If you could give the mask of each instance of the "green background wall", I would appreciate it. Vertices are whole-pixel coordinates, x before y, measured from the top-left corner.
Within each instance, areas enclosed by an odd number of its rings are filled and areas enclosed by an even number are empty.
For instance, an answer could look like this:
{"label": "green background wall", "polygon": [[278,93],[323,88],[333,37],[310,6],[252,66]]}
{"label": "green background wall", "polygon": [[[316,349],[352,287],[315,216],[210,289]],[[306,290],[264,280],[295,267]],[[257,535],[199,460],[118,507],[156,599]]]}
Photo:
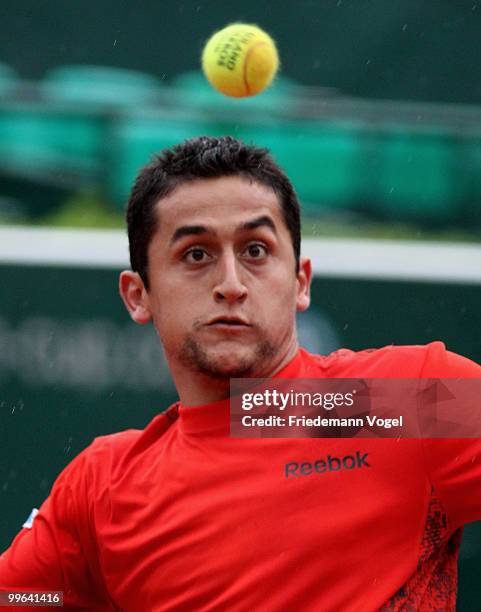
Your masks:
{"label": "green background wall", "polygon": [[439,0],[433,3],[409,0],[291,0],[260,2],[256,0],[144,0],[140,2],[121,0],[99,0],[95,2],[48,0],[2,0],[0,7],[0,60],[17,68],[24,77],[39,78],[52,66],[71,63],[104,64],[145,70],[167,79],[198,66],[200,49],[211,32],[230,22],[240,20],[258,23],[272,33],[278,41],[284,73],[306,84],[338,88],[348,94],[365,97],[479,103],[481,96],[479,65],[481,54],[481,6],[477,0]]}

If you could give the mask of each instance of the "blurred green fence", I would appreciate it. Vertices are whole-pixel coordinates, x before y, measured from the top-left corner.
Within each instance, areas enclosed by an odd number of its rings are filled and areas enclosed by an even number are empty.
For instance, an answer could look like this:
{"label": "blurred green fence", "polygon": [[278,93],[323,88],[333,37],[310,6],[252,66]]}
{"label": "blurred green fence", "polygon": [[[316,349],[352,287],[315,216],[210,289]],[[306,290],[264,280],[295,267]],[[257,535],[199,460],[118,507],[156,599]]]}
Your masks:
{"label": "blurred green fence", "polygon": [[[122,209],[137,171],[159,150],[193,136],[232,134],[248,142],[268,147],[295,184],[306,216],[341,215],[351,212],[369,219],[419,223],[430,228],[448,227],[481,228],[481,131],[469,128],[480,124],[481,112],[474,107],[443,110],[433,105],[418,105],[402,111],[402,104],[369,106],[368,101],[350,100],[303,88],[281,77],[270,90],[254,99],[230,100],[213,91],[200,73],[185,73],[168,84],[149,75],[133,71],[95,66],[67,66],[50,71],[41,82],[24,84],[4,67],[4,89],[0,88],[0,198],[16,199],[29,217],[39,217],[73,194],[96,189],[115,210]],[[431,118],[420,124],[414,119],[419,111]]]}

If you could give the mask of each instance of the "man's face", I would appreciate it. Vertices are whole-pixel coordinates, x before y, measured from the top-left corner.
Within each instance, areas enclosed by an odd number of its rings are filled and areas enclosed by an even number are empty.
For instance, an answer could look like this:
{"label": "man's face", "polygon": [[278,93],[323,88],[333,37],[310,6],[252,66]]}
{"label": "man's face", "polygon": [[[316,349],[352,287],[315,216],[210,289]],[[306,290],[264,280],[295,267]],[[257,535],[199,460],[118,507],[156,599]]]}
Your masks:
{"label": "man's face", "polygon": [[237,176],[212,179],[203,179],[182,184],[157,204],[159,223],[148,250],[149,291],[144,291],[145,307],[154,322],[168,361],[215,378],[268,375],[276,365],[296,344],[295,311],[308,308],[310,272],[309,263],[302,262],[299,274],[295,274],[295,259],[290,235],[285,225],[277,195],[266,186]]}

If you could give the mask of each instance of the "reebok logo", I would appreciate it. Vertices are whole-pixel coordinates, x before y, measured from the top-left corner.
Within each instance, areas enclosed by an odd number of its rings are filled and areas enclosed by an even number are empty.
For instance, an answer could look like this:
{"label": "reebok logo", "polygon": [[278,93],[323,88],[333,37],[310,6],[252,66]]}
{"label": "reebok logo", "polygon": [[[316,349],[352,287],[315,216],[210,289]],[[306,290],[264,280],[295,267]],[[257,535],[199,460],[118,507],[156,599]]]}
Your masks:
{"label": "reebok logo", "polygon": [[367,462],[368,454],[357,450],[355,455],[347,455],[341,458],[329,455],[324,459],[319,459],[313,462],[290,462],[285,465],[284,473],[286,478],[308,476],[314,474],[321,474],[329,472],[335,472],[343,470],[349,470],[366,467],[370,469],[371,465]]}

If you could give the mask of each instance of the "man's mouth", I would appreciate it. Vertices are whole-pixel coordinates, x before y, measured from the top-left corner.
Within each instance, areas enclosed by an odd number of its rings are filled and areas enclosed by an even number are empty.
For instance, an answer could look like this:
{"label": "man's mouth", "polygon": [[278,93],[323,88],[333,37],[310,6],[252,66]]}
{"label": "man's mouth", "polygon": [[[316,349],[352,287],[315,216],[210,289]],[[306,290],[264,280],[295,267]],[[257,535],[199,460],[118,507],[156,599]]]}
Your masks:
{"label": "man's mouth", "polygon": [[225,328],[247,328],[252,326],[243,319],[238,317],[218,317],[208,322],[208,327]]}

